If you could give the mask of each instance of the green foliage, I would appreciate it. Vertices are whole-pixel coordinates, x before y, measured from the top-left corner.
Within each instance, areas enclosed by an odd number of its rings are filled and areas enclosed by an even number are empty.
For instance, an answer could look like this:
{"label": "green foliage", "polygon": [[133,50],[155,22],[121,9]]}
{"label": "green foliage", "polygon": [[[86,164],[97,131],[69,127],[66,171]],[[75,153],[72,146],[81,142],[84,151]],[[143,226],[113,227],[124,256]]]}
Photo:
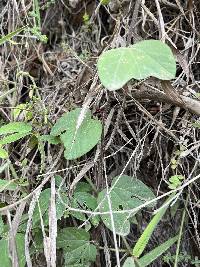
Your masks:
{"label": "green foliage", "polygon": [[0,137],[1,135],[5,136],[1,139],[0,140],[0,158],[8,158],[8,154],[6,150],[4,150],[1,146],[14,142],[30,134],[30,133],[32,129],[31,125],[28,124],[23,122],[12,122],[10,123],[9,123],[0,127]]}
{"label": "green foliage", "polygon": [[[155,197],[151,190],[143,183],[140,180],[124,175],[123,176],[114,178],[111,187],[113,186],[113,188],[109,195],[111,203],[112,208],[112,212],[116,211],[120,211],[134,209]],[[115,228],[117,234],[124,236],[130,233],[130,224],[129,219],[136,213],[124,212],[122,213],[113,213],[114,224]],[[99,193],[98,198],[98,203],[101,203],[99,211],[103,212],[109,212],[109,206],[107,194],[105,189]],[[112,227],[110,214],[105,214],[100,216],[105,224],[110,230],[113,230]]]}
{"label": "green foliage", "polygon": [[[38,226],[40,229],[40,213],[42,217],[44,225],[47,226],[49,223],[49,214],[48,214],[50,202],[51,194],[51,190],[49,187],[41,192],[38,203],[34,211],[32,219],[33,224],[33,228],[37,228]],[[65,206],[65,202],[66,204],[67,200],[66,196],[61,195],[62,200],[60,197],[57,197],[56,200],[56,214],[57,220],[61,219],[66,209]],[[26,223],[28,215],[26,213],[23,217],[22,224],[20,228],[20,230],[25,230],[26,226]]]}
{"label": "green foliage", "polygon": [[21,27],[23,28],[20,28],[4,36],[0,38],[0,45],[1,45],[6,42],[9,41],[15,36],[24,30],[26,27]]}
{"label": "green foliage", "polygon": [[30,16],[34,18],[34,25],[33,27],[28,29],[38,40],[42,42],[47,43],[48,39],[47,36],[42,34],[41,31],[41,23],[40,10],[39,1],[37,0],[33,0],[33,10],[30,12],[29,13]]}
{"label": "green foliage", "polygon": [[83,16],[83,21],[85,25],[88,25],[89,23],[90,18],[88,14],[85,12],[85,14]]}
{"label": "green foliage", "polygon": [[151,251],[139,259],[138,259],[132,257],[128,257],[125,262],[124,261],[123,267],[144,267],[148,266],[159,257],[164,253],[178,240],[178,236],[174,236],[176,237],[171,238]]}
{"label": "green foliage", "polygon": [[119,89],[127,83],[131,79],[138,79],[136,80],[144,79],[150,76],[153,76],[163,80],[169,80],[175,78],[176,70],[176,63],[172,53],[169,47],[165,44],[160,41],[156,40],[146,40],[137,43],[127,48],[121,47],[123,48],[112,49],[103,53],[99,58],[97,65],[98,69],[99,76],[102,84],[109,90],[115,90]]}
{"label": "green foliage", "polygon": [[89,266],[90,263],[95,261],[97,252],[95,247],[90,241],[90,236],[88,232],[87,232],[83,229],[79,229],[72,227],[62,229],[58,234],[57,239],[57,246],[58,248],[62,248],[64,252],[65,262],[65,266],[69,266],[73,267],[78,266]]}
{"label": "green foliage", "polygon": [[1,147],[0,148],[0,158],[4,159],[8,158],[8,152],[4,149]]}
{"label": "green foliage", "polygon": [[135,262],[133,257],[128,257],[125,262],[124,261],[123,267],[136,267]]}
{"label": "green foliage", "polygon": [[4,231],[4,225],[3,220],[1,214],[0,217],[0,235],[1,237]]}
{"label": "green foliage", "polygon": [[27,108],[27,104],[23,103],[20,104],[15,107],[15,110],[14,108],[12,112],[14,120],[16,120],[22,111],[23,111]]}
{"label": "green foliage", "polygon": [[173,193],[166,201],[164,205],[160,209],[152,219],[144,231],[135,245],[133,249],[133,255],[136,257],[140,257],[140,256],[143,252],[149,241],[153,232],[160,221],[165,213],[167,209],[171,199],[174,195]]}
{"label": "green foliage", "polygon": [[47,143],[51,144],[55,145],[60,143],[60,138],[55,136],[49,135],[42,135],[38,137],[40,141],[45,142],[49,142]]}
{"label": "green foliage", "polygon": [[17,186],[18,185],[14,182],[16,181],[9,180],[11,181],[0,179],[0,192],[2,192],[4,190],[16,190]]}
{"label": "green foliage", "polygon": [[165,242],[154,249],[141,258],[139,260],[140,265],[143,267],[148,266],[155,260],[164,253],[178,240],[178,236],[176,236],[174,237],[169,239]]}
{"label": "green foliage", "polygon": [[[0,240],[0,261],[3,267],[12,267],[12,263],[10,257],[8,247],[8,239],[4,238]],[[16,242],[17,251],[19,263],[19,267],[23,267],[25,266],[25,262],[24,245],[24,235],[18,233],[16,236],[15,240]]]}
{"label": "green foliage", "polygon": [[195,122],[191,124],[193,125],[193,127],[200,129],[200,122]]}
{"label": "green foliage", "polygon": [[81,110],[82,109],[78,108],[70,112],[64,114],[56,123],[52,128],[51,133],[52,136],[60,136],[61,140],[64,145],[65,149],[65,158],[69,160],[75,159],[81,157],[89,151],[100,141],[102,130],[102,126],[100,121],[98,120],[91,119],[91,112],[87,111],[80,126],[77,130],[77,124],[80,117]]}
{"label": "green foliage", "polygon": [[102,0],[99,2],[103,5],[108,5],[110,1],[111,0]]}
{"label": "green foliage", "polygon": [[[193,260],[191,255],[181,252],[178,256],[178,263],[181,263],[186,264],[187,262],[187,266],[191,266],[192,265],[196,266],[195,263],[196,265],[197,263],[197,267],[200,262],[200,260],[198,260],[198,258],[195,260]],[[164,256],[163,257],[163,262],[169,264],[169,266],[173,265],[176,257],[176,255],[171,255],[171,253],[169,252]]]}
{"label": "green foliage", "polygon": [[23,122],[12,122],[10,123],[9,123],[0,127],[0,135],[4,135],[18,132],[19,133],[27,133],[31,131],[32,129],[31,125],[28,124]]}
{"label": "green foliage", "polygon": [[[84,209],[90,211],[94,211],[97,207],[97,201],[95,197],[91,194],[91,187],[89,187],[89,184],[85,183],[79,183],[74,193],[70,205],[74,208],[80,209]],[[88,218],[86,218],[85,214],[75,211],[71,211],[70,214],[74,217],[80,220],[84,221]],[[91,223],[95,226],[97,226],[99,222],[99,217],[95,216],[90,219]]]}
{"label": "green foliage", "polygon": [[171,176],[169,180],[169,185],[168,187],[173,190],[174,189],[175,189],[181,185],[182,183],[183,178],[184,180],[184,176],[180,175],[173,175],[175,176]]}
{"label": "green foliage", "polygon": [[7,136],[0,140],[0,145],[4,145],[9,144],[13,142],[17,141],[22,138],[28,135],[30,133],[14,133],[16,134],[12,134]]}

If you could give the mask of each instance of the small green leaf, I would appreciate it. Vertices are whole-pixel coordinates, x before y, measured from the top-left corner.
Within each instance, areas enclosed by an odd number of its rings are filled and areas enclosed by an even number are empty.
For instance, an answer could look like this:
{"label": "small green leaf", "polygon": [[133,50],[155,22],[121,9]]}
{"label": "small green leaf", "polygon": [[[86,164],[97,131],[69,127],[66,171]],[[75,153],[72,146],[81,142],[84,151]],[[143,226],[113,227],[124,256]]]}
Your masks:
{"label": "small green leaf", "polygon": [[79,192],[88,192],[88,193],[92,191],[92,188],[90,184],[85,182],[79,182],[76,187],[76,190],[74,191]]}
{"label": "small green leaf", "polygon": [[39,137],[40,141],[47,142],[50,144],[51,144],[55,145],[60,143],[60,138],[56,136],[48,135],[43,135]]}
{"label": "small green leaf", "polygon": [[31,125],[23,122],[12,122],[10,123],[9,123],[0,127],[0,135],[4,135],[14,133],[27,133],[31,131],[32,129]]}
{"label": "small green leaf", "polygon": [[15,182],[16,181],[9,180],[11,181],[0,179],[0,192],[2,192],[4,190],[16,190],[17,186]]}
{"label": "small green leaf", "polygon": [[102,0],[99,2],[103,5],[108,5],[110,1],[111,0]]}
{"label": "small green leaf", "polygon": [[8,152],[4,149],[1,147],[0,148],[0,158],[4,159],[8,158]]}
{"label": "small green leaf", "polygon": [[[151,190],[143,183],[140,180],[124,175],[120,177],[115,177],[112,183],[112,187],[115,183],[115,185],[110,194],[110,199],[112,207],[112,211],[120,211],[134,209],[148,201],[154,199],[155,197]],[[124,212],[122,213],[113,213],[114,224],[115,228],[117,234],[124,236],[130,233],[130,223],[129,219],[138,212]],[[106,191],[105,189],[99,193],[97,201],[100,206],[100,212],[109,212],[109,206]],[[104,214],[106,215],[100,215],[105,225],[112,231],[112,227],[110,215]]]}
{"label": "small green leaf", "polygon": [[196,128],[200,128],[200,122],[196,122],[192,123],[192,125]]}
{"label": "small green leaf", "polygon": [[1,45],[6,42],[8,41],[13,37],[18,34],[26,28],[27,27],[24,27],[20,28],[4,36],[0,38],[0,45]]}
{"label": "small green leaf", "polygon": [[[97,201],[95,197],[89,193],[87,192],[81,191],[77,191],[77,188],[76,191],[74,193],[71,205],[74,208],[83,208],[89,211],[94,211],[97,207]],[[71,215],[80,220],[84,221],[86,220],[86,216],[82,213],[74,211],[73,212],[72,210]],[[99,221],[99,217],[95,216],[96,217],[92,217],[90,221],[95,225],[98,225]]]}
{"label": "small green leaf", "polygon": [[169,47],[165,44],[160,41],[156,40],[146,40],[137,43],[127,48],[123,47],[115,49],[110,50],[105,52],[100,56],[97,64],[98,72],[101,82],[108,90],[115,90],[119,89],[125,85],[130,79],[135,79],[139,80],[144,79],[150,76],[153,76],[162,80],[169,80],[175,78],[176,70],[176,64],[175,59]]}
{"label": "small green leaf", "polygon": [[128,257],[125,262],[124,261],[123,267],[136,267],[134,260],[132,257]]}
{"label": "small green leaf", "polygon": [[90,236],[88,232],[87,232],[83,229],[79,229],[72,227],[62,229],[58,234],[57,239],[57,247],[63,249],[64,253],[65,262],[65,266],[88,266],[90,262],[91,263],[95,261],[97,252],[96,247],[92,244],[90,242]]}
{"label": "small green leaf", "polygon": [[22,132],[18,133],[11,134],[7,136],[0,140],[0,145],[10,144],[11,143],[17,141],[22,138],[30,134],[30,133],[27,132],[21,133]]}
{"label": "small green leaf", "polygon": [[18,105],[14,108],[12,113],[13,113],[14,120],[16,120],[18,116],[19,116],[22,111],[26,110],[27,106],[27,104],[23,103],[22,103]]}

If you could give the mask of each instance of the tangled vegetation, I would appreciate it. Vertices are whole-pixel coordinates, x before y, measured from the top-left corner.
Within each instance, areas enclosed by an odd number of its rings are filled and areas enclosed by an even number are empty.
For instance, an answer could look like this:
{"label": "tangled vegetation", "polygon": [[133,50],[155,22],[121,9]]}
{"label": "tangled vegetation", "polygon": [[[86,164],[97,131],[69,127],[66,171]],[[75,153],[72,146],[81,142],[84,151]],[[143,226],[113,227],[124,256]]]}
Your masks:
{"label": "tangled vegetation", "polygon": [[0,193],[0,265],[4,267],[30,267],[35,266],[60,267],[115,266],[119,267],[172,266],[200,266],[199,208],[199,164],[200,94],[199,53],[200,27],[199,18],[200,3],[191,0],[185,1],[157,0],[153,1],[103,0],[96,1],[86,0],[1,0],[0,5],[1,24],[0,31]]}

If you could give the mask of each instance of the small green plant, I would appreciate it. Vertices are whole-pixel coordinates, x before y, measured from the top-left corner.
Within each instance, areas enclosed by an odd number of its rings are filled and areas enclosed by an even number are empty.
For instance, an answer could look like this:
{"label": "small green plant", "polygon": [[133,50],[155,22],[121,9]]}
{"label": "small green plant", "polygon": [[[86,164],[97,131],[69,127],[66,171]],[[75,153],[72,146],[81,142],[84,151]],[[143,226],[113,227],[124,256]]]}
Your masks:
{"label": "small green plant", "polygon": [[[162,80],[169,80],[175,78],[176,70],[176,62],[171,50],[166,44],[156,40],[145,40],[137,43],[127,48],[121,47],[123,48],[112,49],[103,53],[99,58],[97,65],[99,77],[103,85],[110,91],[116,90],[121,88],[131,79],[141,80],[152,76]],[[127,258],[127,259],[122,267],[147,266],[164,252],[178,240],[178,236],[170,239],[156,248],[146,255],[141,258],[140,257],[148,243],[151,236],[154,230],[168,208],[168,203],[155,215],[133,248],[132,257]],[[120,190],[124,189],[124,184],[120,184],[119,188],[115,185],[109,195],[113,208],[120,210],[133,208],[133,203],[129,201],[129,195],[127,192],[131,191],[131,187],[126,188],[126,199],[124,204],[122,201],[123,197],[119,197],[122,204],[118,203],[117,200],[120,195]],[[117,213],[117,215],[113,215],[115,227],[118,234],[128,234],[129,230],[129,224],[127,225],[129,216],[120,217]],[[142,199],[146,202],[154,196],[150,192],[146,191],[147,195],[140,196],[140,192],[145,192],[145,187],[141,183],[141,187],[135,195],[137,201]],[[174,176],[170,178],[169,189],[176,189],[181,183],[182,176]],[[103,216],[103,220],[107,227],[111,229],[111,222],[109,216]],[[137,180],[133,182],[136,192],[137,190]],[[108,204],[103,206],[103,211],[108,210]],[[172,194],[168,200],[168,202],[174,195]],[[99,199],[103,202],[102,197]],[[130,185],[129,181],[126,185]],[[116,194],[115,190],[118,190]],[[115,201],[117,202],[115,206]]]}
{"label": "small green plant", "polygon": [[42,42],[46,43],[48,40],[47,36],[42,34],[41,31],[41,23],[40,10],[39,1],[37,0],[33,0],[33,10],[30,12],[29,13],[30,16],[33,17],[34,22],[34,26],[29,28],[29,30],[36,38]]}
{"label": "small green plant", "polygon": [[23,122],[12,122],[10,123],[9,123],[0,127],[0,136],[4,136],[2,137],[4,138],[0,139],[0,158],[6,158],[8,157],[8,153],[6,151],[2,146],[9,144],[18,140],[30,134],[32,130],[32,129],[31,125]]}
{"label": "small green plant", "polygon": [[173,175],[175,176],[171,176],[169,180],[169,185],[168,187],[173,190],[174,189],[175,189],[181,185],[182,183],[183,178],[184,180],[184,176],[180,175]]}
{"label": "small green plant", "polygon": [[27,28],[25,27],[21,27],[23,28],[20,28],[4,36],[0,38],[0,45],[4,44],[4,43],[9,41],[15,36],[20,33],[25,29]]}

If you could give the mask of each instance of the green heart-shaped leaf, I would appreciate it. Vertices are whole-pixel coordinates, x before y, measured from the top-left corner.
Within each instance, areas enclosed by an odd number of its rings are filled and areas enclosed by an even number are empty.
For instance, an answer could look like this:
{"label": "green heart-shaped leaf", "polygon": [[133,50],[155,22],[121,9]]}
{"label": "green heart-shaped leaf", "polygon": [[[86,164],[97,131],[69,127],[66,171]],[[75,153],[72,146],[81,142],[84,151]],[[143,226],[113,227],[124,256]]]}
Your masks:
{"label": "green heart-shaped leaf", "polygon": [[79,266],[75,264],[82,264],[81,266],[88,266],[88,263],[94,262],[96,258],[97,251],[95,246],[90,242],[90,234],[83,229],[79,229],[74,227],[63,228],[58,234],[57,239],[57,246],[58,248],[62,248],[64,252],[65,261],[65,265],[68,266]]}
{"label": "green heart-shaped leaf", "polygon": [[132,46],[125,48],[124,47],[110,50],[105,52],[100,56],[97,64],[98,72],[101,82],[108,90],[116,90],[120,88],[126,84],[130,79],[138,79],[136,80],[144,79],[150,76],[153,76],[162,80],[169,80],[175,78],[176,70],[176,64],[175,59],[169,47],[165,44],[160,41],[156,40],[147,40],[136,43]]}
{"label": "green heart-shaped leaf", "polygon": [[[130,210],[136,208],[141,205],[155,197],[151,190],[143,183],[139,180],[125,175],[120,177],[115,177],[112,183],[111,188],[114,184],[113,190],[109,193],[112,209],[115,229],[117,234],[125,236],[125,235],[129,234],[130,230],[130,224],[129,219],[136,213],[130,213],[122,210]],[[100,206],[100,212],[109,212],[109,206],[107,194],[105,189],[99,193],[97,201]],[[113,230],[111,222],[111,218],[110,214],[102,214],[101,217],[105,225],[111,230]],[[122,213],[113,213],[116,211],[120,211],[121,209]]]}
{"label": "green heart-shaped leaf", "polygon": [[91,119],[91,112],[87,111],[79,128],[77,130],[77,125],[81,110],[82,109],[78,108],[74,110],[63,115],[56,123],[53,127],[51,131],[51,135],[56,136],[60,135],[61,141],[63,142],[65,149],[65,158],[69,160],[78,158],[82,156],[92,149],[99,141],[101,137],[102,129],[102,125],[99,120]]}

